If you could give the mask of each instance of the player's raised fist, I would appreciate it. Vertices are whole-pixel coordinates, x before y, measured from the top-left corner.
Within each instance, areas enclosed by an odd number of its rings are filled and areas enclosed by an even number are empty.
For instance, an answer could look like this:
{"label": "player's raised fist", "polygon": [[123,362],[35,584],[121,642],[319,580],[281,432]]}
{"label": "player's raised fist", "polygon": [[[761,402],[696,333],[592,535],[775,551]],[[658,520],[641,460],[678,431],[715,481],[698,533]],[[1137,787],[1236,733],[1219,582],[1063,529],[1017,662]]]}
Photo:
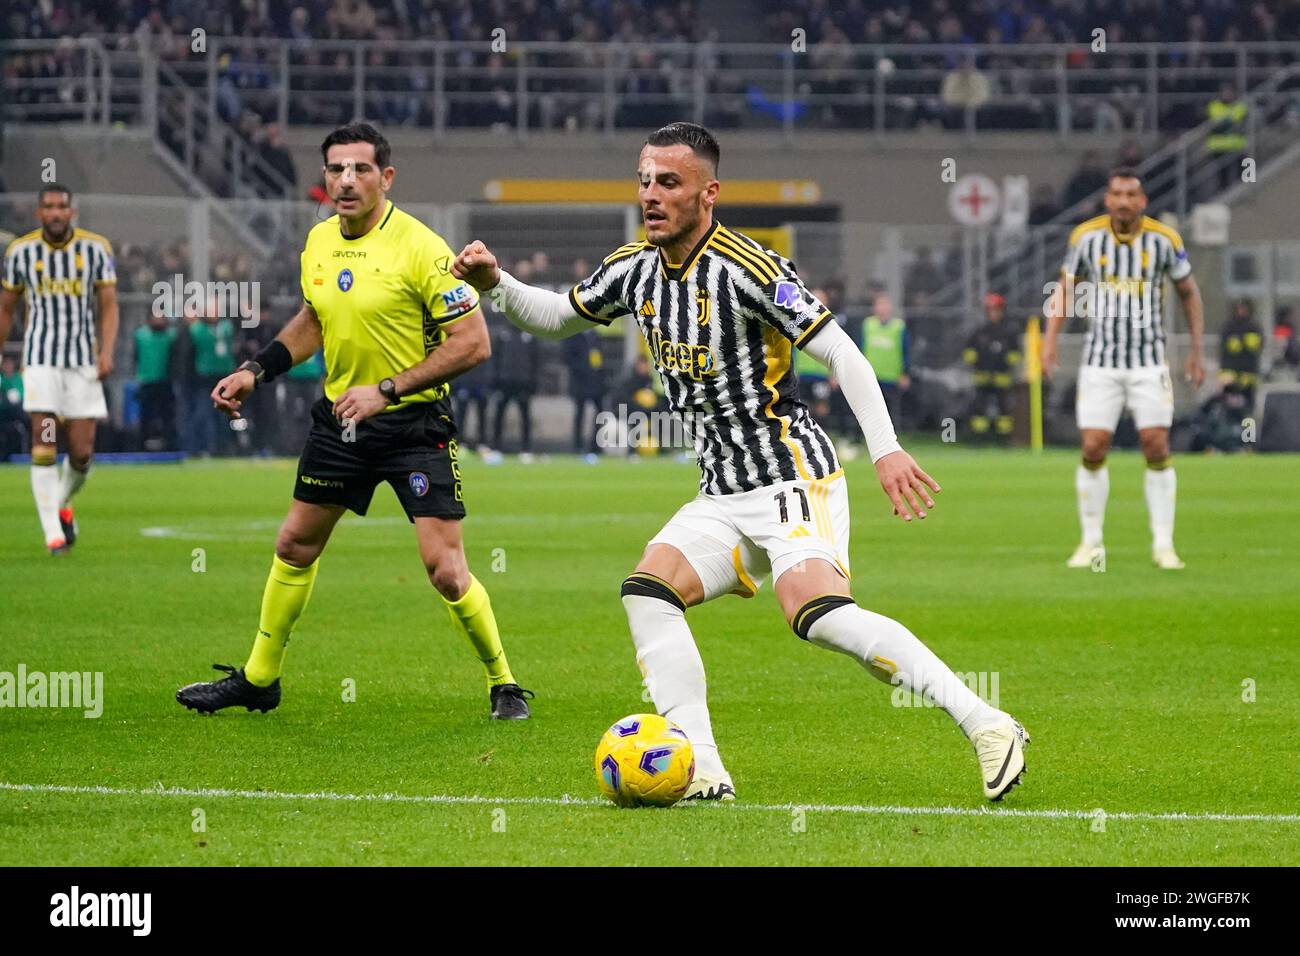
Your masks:
{"label": "player's raised fist", "polygon": [[481,240],[474,240],[467,245],[453,262],[451,271],[454,276],[467,282],[480,292],[485,292],[495,287],[500,281],[501,275],[496,257]]}

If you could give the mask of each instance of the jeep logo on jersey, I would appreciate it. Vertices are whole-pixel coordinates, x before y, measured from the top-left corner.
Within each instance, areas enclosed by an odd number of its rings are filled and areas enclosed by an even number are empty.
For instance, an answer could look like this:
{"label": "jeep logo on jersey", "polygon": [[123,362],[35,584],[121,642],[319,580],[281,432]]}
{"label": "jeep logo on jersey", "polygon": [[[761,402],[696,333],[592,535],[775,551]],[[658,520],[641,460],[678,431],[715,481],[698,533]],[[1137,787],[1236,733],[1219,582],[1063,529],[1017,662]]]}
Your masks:
{"label": "jeep logo on jersey", "polygon": [[678,342],[666,339],[656,329],[652,333],[651,350],[658,368],[666,372],[679,371],[697,381],[717,374],[717,361],[709,346]]}
{"label": "jeep logo on jersey", "polygon": [[803,304],[801,291],[797,283],[786,280],[780,280],[776,285],[774,292],[774,301],[777,306],[793,310]]}
{"label": "jeep logo on jersey", "polygon": [[352,271],[346,268],[341,270],[338,276],[338,287],[344,292],[349,291],[353,284],[354,278]]}
{"label": "jeep logo on jersey", "polygon": [[411,472],[408,478],[408,482],[411,490],[417,497],[423,497],[427,494],[429,487],[429,480],[426,474],[419,472]]}

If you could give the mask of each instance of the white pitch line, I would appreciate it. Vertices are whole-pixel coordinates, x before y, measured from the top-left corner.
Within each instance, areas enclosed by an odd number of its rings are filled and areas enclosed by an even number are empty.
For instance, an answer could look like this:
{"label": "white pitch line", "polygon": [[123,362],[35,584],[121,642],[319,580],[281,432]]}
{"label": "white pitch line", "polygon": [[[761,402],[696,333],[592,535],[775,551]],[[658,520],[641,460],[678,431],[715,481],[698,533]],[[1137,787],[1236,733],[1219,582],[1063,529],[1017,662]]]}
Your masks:
{"label": "white pitch line", "polygon": [[[442,805],[482,805],[607,806],[607,801],[598,798],[552,797],[493,797],[478,795],[419,795],[388,793],[370,793],[354,794],[323,791],[300,793],[274,791],[176,787],[130,788],[41,784],[20,784],[0,782],[0,791],[53,794],[102,795],[108,796],[222,798],[350,802],[403,803]],[[1037,809],[852,805],[786,804],[768,805],[737,802],[730,809],[771,812],[800,810],[812,812],[913,816],[1001,817],[1092,820],[1097,811],[1050,809]],[[1300,823],[1300,814],[1251,814],[1123,811],[1103,811],[1107,820],[1195,822],[1243,822]]]}

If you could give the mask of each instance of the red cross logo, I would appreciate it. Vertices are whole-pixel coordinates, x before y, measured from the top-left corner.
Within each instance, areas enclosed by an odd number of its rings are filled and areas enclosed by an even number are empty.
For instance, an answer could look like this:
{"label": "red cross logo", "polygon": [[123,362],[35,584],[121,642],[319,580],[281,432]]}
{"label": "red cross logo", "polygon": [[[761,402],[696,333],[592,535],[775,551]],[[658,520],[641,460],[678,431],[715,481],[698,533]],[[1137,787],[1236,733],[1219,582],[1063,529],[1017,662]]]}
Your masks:
{"label": "red cross logo", "polygon": [[968,193],[964,196],[958,196],[958,202],[968,206],[971,212],[972,218],[978,219],[981,207],[984,203],[993,201],[993,196],[979,192],[978,182],[972,182]]}

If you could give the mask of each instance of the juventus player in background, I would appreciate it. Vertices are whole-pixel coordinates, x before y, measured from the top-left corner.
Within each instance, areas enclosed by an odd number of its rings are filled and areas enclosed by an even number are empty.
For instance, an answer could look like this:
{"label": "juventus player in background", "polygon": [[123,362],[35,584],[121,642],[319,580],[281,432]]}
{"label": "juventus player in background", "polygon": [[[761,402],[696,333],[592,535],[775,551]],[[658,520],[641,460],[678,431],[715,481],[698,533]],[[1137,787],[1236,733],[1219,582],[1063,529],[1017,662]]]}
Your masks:
{"label": "juventus player in background", "polygon": [[471,242],[456,259],[452,273],[488,294],[515,324],[543,337],[561,338],[621,315],[633,315],[648,343],[672,410],[682,416],[702,469],[701,493],[678,512],[651,542],[621,591],[636,654],[659,713],[681,726],[693,744],[698,770],[686,799],[734,800],[735,789],[718,753],[707,708],[704,666],[685,617],[686,609],[725,594],[752,596],[769,572],[786,619],[799,638],[857,659],[877,678],[928,695],[957,722],[977,750],[987,798],[998,801],[1022,777],[1026,732],[1009,715],[986,704],[902,624],[857,606],[849,593],[849,508],[846,482],[832,444],[799,397],[790,353],[797,346],[828,367],[860,422],[882,486],[902,519],[924,518],[939,487],[898,445],[875,374],[861,352],[800,280],[792,263],[713,219],[719,194],[717,141],[705,128],[689,123],[674,123],[650,134],[638,161],[639,200],[648,239],[620,247],[566,296],[526,285],[505,273],[482,241]]}
{"label": "juventus player in background", "polygon": [[1164,307],[1166,278],[1173,281],[1192,337],[1185,372],[1196,388],[1204,382],[1202,301],[1181,237],[1173,228],[1143,214],[1148,202],[1140,179],[1134,170],[1121,168],[1111,174],[1104,200],[1106,213],[1083,222],[1071,233],[1060,284],[1047,303],[1047,324],[1042,353],[1044,371],[1050,375],[1057,363],[1057,339],[1067,311],[1067,292],[1089,319],[1077,385],[1076,416],[1081,436],[1082,460],[1075,473],[1082,541],[1067,562],[1069,567],[1104,567],[1103,521],[1110,486],[1105,457],[1125,405],[1131,410],[1146,461],[1145,494],[1149,512],[1153,564],[1162,569],[1176,570],[1184,567],[1173,546],[1176,482],[1169,451],[1169,431],[1173,418],[1173,392],[1165,354]]}
{"label": "juventus player in background", "polygon": [[[7,339],[19,299],[26,297],[26,318],[22,358],[25,409],[31,418],[31,485],[46,546],[52,555],[65,554],[77,539],[77,525],[70,502],[87,478],[94,448],[97,421],[108,417],[102,381],[111,373],[119,320],[112,246],[106,237],[72,226],[76,211],[69,188],[56,183],[44,186],[38,195],[37,218],[42,227],[15,239],[6,249],[0,293],[0,346]],[[60,471],[57,465],[57,420],[64,422],[67,454]]]}

